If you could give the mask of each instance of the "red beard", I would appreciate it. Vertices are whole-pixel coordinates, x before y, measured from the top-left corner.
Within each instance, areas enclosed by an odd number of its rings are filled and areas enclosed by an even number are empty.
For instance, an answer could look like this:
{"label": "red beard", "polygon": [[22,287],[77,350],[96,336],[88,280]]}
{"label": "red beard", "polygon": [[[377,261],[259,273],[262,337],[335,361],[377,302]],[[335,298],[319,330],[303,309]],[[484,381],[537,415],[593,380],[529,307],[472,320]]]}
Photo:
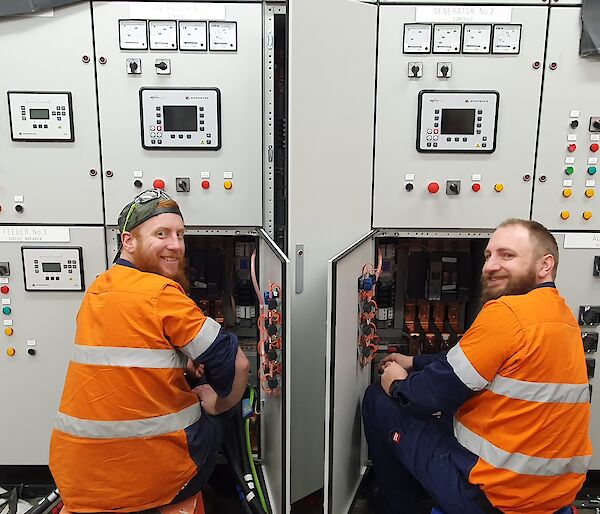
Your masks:
{"label": "red beard", "polygon": [[[139,252],[134,256],[136,268],[141,271],[153,273],[165,276],[160,270],[158,258],[146,256],[141,252]],[[174,277],[166,276],[180,284],[186,293],[188,293],[190,289],[190,283],[187,275],[185,259],[181,258],[179,261],[178,269]]]}

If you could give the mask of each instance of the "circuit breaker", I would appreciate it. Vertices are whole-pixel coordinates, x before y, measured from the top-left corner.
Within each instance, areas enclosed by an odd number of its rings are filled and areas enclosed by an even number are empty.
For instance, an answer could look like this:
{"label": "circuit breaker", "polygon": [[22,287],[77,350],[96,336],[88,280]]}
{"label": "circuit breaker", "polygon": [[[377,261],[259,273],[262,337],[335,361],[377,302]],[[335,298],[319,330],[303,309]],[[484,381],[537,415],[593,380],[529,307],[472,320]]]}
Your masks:
{"label": "circuit breaker", "polygon": [[0,164],[0,195],[1,223],[6,224],[102,224],[104,220],[102,198],[102,171],[100,167],[100,157],[91,9],[89,3],[77,3],[66,9],[55,8],[51,16],[0,16],[0,68],[5,71],[0,75],[0,121],[0,154],[2,158]]}
{"label": "circuit breaker", "polygon": [[[104,198],[108,225],[116,225],[118,213],[136,194],[147,188],[159,187],[180,204],[187,226],[262,226],[263,216],[263,77],[266,65],[263,61],[263,21],[262,4],[255,2],[216,3],[208,2],[189,3],[117,2],[94,2],[93,16],[98,60],[98,94],[104,178]],[[181,187],[181,178],[186,178],[185,186]]]}
{"label": "circuit breaker", "polygon": [[387,2],[380,6],[377,95],[376,113],[373,218],[373,227],[426,228],[493,228],[507,216],[506,205],[510,205],[510,216],[528,218],[534,181],[535,151],[548,6],[451,6],[446,8],[420,1],[411,6]]}

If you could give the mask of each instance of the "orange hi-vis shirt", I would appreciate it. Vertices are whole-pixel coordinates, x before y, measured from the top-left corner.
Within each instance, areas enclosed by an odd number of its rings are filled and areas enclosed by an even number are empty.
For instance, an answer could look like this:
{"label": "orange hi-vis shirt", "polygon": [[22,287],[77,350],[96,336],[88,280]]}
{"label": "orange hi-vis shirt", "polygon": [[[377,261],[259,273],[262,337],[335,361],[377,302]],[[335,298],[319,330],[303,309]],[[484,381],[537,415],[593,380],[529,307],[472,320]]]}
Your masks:
{"label": "orange hi-vis shirt", "polygon": [[[77,317],[77,328],[73,355],[69,365],[60,406],[51,440],[50,467],[65,504],[71,512],[134,512],[168,504],[197,472],[199,467],[214,451],[212,426],[203,415],[197,395],[191,391],[184,377],[187,358],[200,362],[219,345],[221,353],[228,340],[221,342],[224,333],[216,321],[206,317],[176,282],[157,274],[141,272],[130,266],[117,264],[98,277],[86,292]],[[237,343],[236,339],[228,350],[228,367],[216,370],[225,380],[222,392],[231,387]]]}
{"label": "orange hi-vis shirt", "polygon": [[459,442],[479,457],[469,476],[469,481],[480,486],[492,504],[506,514],[550,514],[571,503],[584,482],[592,451],[589,435],[589,389],[581,331],[570,309],[554,287],[539,287],[524,295],[505,296],[486,304],[459,344],[448,352],[447,360],[460,380],[472,390],[481,392],[466,401],[454,416],[454,432]]}

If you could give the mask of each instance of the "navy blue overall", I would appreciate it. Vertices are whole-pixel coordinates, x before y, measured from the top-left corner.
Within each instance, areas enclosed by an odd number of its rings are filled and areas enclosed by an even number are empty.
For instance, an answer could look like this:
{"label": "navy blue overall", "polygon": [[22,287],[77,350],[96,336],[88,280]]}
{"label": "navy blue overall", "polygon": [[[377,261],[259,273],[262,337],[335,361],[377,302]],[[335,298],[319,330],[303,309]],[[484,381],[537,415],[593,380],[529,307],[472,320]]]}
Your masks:
{"label": "navy blue overall", "polygon": [[[477,456],[466,449],[457,441],[453,433],[450,421],[430,416],[421,416],[401,406],[397,400],[386,395],[380,384],[374,383],[367,388],[363,402],[363,423],[376,480],[380,488],[386,509],[385,514],[415,514],[422,489],[448,514],[487,514],[491,512],[501,512],[492,507],[479,487],[468,482],[469,473],[478,460]],[[568,508],[558,512],[566,514],[572,511]]]}

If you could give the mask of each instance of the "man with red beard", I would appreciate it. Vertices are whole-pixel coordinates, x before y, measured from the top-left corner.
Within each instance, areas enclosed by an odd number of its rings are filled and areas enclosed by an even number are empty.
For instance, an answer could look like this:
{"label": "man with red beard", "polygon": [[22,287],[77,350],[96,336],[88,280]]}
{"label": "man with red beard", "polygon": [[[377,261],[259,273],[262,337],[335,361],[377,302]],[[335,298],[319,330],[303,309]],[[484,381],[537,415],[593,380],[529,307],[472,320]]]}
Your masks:
{"label": "man with red beard", "polygon": [[[181,502],[197,494],[210,475],[232,409],[241,399],[247,384],[249,363],[238,345],[237,337],[223,330],[217,322],[207,317],[185,293],[187,283],[184,270],[184,221],[178,205],[160,189],[143,191],[119,215],[120,252],[113,266],[94,281],[86,292],[78,314],[74,351],[68,370],[50,447],[50,467],[66,507],[72,512],[135,512]],[[207,384],[191,390],[184,375],[186,368],[204,374]]]}
{"label": "man with red beard", "polygon": [[472,325],[455,347],[441,354],[409,356],[394,353],[383,360],[381,384],[373,384],[367,389],[363,402],[363,421],[375,477],[372,499],[376,514],[415,514],[420,493],[424,490],[448,514],[479,514],[486,513],[531,514],[571,513],[570,506],[583,483],[592,452],[589,436],[589,389],[581,334],[577,321],[554,285],[558,260],[558,247],[552,234],[537,222],[509,218],[494,232],[487,245],[482,276],[482,309]]}

